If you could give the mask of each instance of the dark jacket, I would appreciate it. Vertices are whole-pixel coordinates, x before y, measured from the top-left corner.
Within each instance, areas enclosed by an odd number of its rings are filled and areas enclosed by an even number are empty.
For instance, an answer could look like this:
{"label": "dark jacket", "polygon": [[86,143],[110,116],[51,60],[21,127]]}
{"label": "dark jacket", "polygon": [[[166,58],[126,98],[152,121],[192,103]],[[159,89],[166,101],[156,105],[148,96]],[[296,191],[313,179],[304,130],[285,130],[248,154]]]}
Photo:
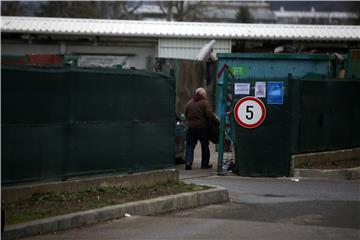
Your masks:
{"label": "dark jacket", "polygon": [[203,98],[199,98],[195,97],[193,98],[187,102],[185,109],[185,115],[187,119],[187,126],[190,128],[208,128],[210,122],[219,123],[218,119],[212,110],[207,100]]}

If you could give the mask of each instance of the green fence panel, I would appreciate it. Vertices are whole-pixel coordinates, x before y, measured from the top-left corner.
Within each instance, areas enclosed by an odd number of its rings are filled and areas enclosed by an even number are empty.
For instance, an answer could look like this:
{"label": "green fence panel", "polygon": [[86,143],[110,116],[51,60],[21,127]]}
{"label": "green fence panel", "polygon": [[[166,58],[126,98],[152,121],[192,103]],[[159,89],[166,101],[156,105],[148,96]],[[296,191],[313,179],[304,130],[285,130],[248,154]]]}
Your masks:
{"label": "green fence panel", "polygon": [[165,168],[175,165],[175,152],[174,120],[175,114],[175,88],[173,79],[165,75],[129,70],[54,69],[40,69],[28,67],[17,67],[3,66],[2,71],[2,182],[6,184],[19,182],[52,179],[64,179],[74,176],[112,172],[128,172]]}
{"label": "green fence panel", "polygon": [[[69,97],[65,94],[68,87],[67,85],[67,81],[64,77],[64,70],[45,69],[32,69],[30,70],[29,67],[14,67],[2,66],[2,124],[25,124],[29,125],[34,124],[48,124],[65,123],[68,109],[68,101]],[[21,68],[29,69],[29,70],[21,70]]]}
{"label": "green fence panel", "polygon": [[[360,91],[360,82],[356,80],[337,80],[281,79],[241,79],[232,81],[250,84],[250,96],[254,96],[255,81],[271,82],[275,81],[284,83],[284,104],[270,104],[266,98],[261,98],[266,108],[266,119],[258,128],[247,129],[237,124],[233,124],[235,130],[233,138],[235,149],[235,155],[238,174],[244,176],[288,176],[290,172],[290,161],[292,155],[298,153],[313,152],[351,148],[360,146],[360,109],[359,105],[360,99],[358,92]],[[245,95],[234,95],[233,107],[236,102]],[[235,82],[229,82],[232,87]]]}
{"label": "green fence panel", "polygon": [[[350,81],[345,79],[330,80],[337,75],[339,68],[344,66],[344,63],[337,63],[334,56],[309,54],[219,54],[216,102],[216,112],[223,122],[222,131],[225,135],[225,142],[219,144],[219,163],[218,172],[222,171],[224,149],[233,143],[235,148],[236,169],[239,175],[246,176],[286,176],[290,174],[290,161],[292,155],[298,153],[351,148],[360,146],[360,109],[359,80],[356,75],[359,52],[352,52],[347,69],[347,78],[356,78]],[[270,104],[267,98],[261,98],[267,109],[267,117],[259,127],[252,129],[247,129],[236,124],[233,118],[229,122],[228,112],[233,113],[234,104],[241,98],[247,96],[254,96],[255,82],[284,82],[284,104]],[[250,83],[250,92],[244,95],[235,95],[234,90],[234,83]],[[229,109],[229,102],[233,103]]]}
{"label": "green fence panel", "polygon": [[[254,96],[255,82],[265,82],[266,86],[270,82],[282,82],[284,85],[284,97],[283,104],[269,104],[266,98],[259,98],[264,103],[266,110],[266,117],[263,123],[258,127],[250,129],[245,128],[236,123],[232,125],[235,126],[234,136],[235,160],[238,174],[242,176],[288,176],[290,168],[291,148],[291,134],[292,104],[290,80],[282,78],[270,79],[243,79],[239,80],[235,79],[235,82],[250,83],[250,91],[249,96]],[[234,95],[234,104],[245,95]]]}
{"label": "green fence panel", "polygon": [[358,49],[354,49],[349,51],[349,55],[346,70],[346,78],[357,79],[359,80],[360,78],[360,50]]}
{"label": "green fence panel", "polygon": [[[337,80],[281,79],[241,79],[241,83],[250,83],[250,96],[254,96],[255,81],[263,81],[267,83],[275,81],[284,83],[284,104],[269,104],[266,98],[261,98],[266,108],[266,118],[262,124],[256,128],[247,129],[235,123],[233,140],[235,151],[236,166],[238,174],[242,176],[289,176],[291,156],[297,153],[315,152],[360,147],[360,129],[359,125],[360,119],[360,97],[358,93],[360,89],[360,82],[356,80]],[[232,109],[235,103],[244,96],[235,94]],[[235,82],[229,82],[231,88]]]}
{"label": "green fence panel", "polygon": [[64,131],[62,126],[17,126],[3,125],[1,134],[2,138],[1,148],[2,148],[1,154],[2,184],[17,182],[33,181],[49,179],[60,179],[62,175],[62,161],[64,158],[64,146],[63,135]]}
{"label": "green fence panel", "polygon": [[359,126],[360,118],[360,106],[359,108],[360,98],[359,94],[360,88],[360,82],[357,80],[349,80],[341,79],[339,80],[329,80],[325,81],[309,80],[300,80],[300,86],[299,115],[300,119],[298,129],[298,144],[295,148],[295,153],[342,149],[360,146],[360,130]]}

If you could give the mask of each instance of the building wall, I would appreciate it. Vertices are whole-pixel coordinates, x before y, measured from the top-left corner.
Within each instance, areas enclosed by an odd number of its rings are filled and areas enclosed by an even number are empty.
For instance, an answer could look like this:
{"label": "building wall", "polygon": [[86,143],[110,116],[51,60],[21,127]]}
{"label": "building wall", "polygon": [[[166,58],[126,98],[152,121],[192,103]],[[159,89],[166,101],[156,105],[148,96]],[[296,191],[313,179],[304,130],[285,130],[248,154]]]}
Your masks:
{"label": "building wall", "polygon": [[70,45],[66,47],[66,53],[72,53],[88,55],[94,54],[109,55],[122,55],[127,56],[127,64],[123,67],[128,68],[134,67],[137,69],[145,69],[146,57],[155,57],[156,55],[155,46],[151,47],[151,46],[123,46],[86,46],[74,45]]}
{"label": "building wall", "polygon": [[279,11],[273,11],[276,19],[276,23],[281,24],[318,24],[322,25],[331,24],[331,25],[352,24],[359,18],[359,14],[355,12],[334,12],[316,11],[313,6],[310,11],[288,11],[281,7]]}
{"label": "building wall", "polygon": [[[159,58],[171,58],[184,59],[193,60],[198,54],[202,47],[211,41],[211,39],[190,39],[168,38],[159,38],[158,55]],[[219,53],[231,53],[231,39],[221,39],[217,40],[213,47],[214,51],[214,54]]]}
{"label": "building wall", "polygon": [[134,45],[130,46],[118,46],[120,45],[112,46],[105,46],[83,45],[76,45],[75,43],[65,44],[35,44],[13,43],[6,43],[2,42],[1,50],[3,55],[15,55],[38,54],[61,54],[96,55],[106,55],[127,56],[127,62],[124,68],[129,68],[134,67],[137,69],[145,69],[146,59],[148,57],[156,57],[156,45],[138,46]]}
{"label": "building wall", "polygon": [[[127,68],[135,67],[137,69],[145,69],[146,61],[149,57],[154,58],[156,57],[163,58],[184,59],[191,60],[195,59],[202,47],[211,41],[211,39],[192,39],[170,38],[160,38],[157,43],[155,42],[151,43],[131,42],[117,42],[115,43],[102,41],[101,43],[94,44],[94,42],[90,42],[80,43],[73,40],[69,42],[58,40],[53,43],[34,43],[30,44],[22,42],[18,42],[10,43],[3,39],[2,48],[2,54],[7,55],[43,54],[59,54],[96,55],[126,56],[127,62],[124,67]],[[230,39],[218,39],[213,47],[214,51],[214,55],[218,53],[231,53],[231,48],[232,44]]]}
{"label": "building wall", "polygon": [[14,44],[4,43],[4,40],[2,40],[1,47],[1,53],[4,55],[15,55],[36,54],[59,54],[60,52],[60,46],[55,44],[30,44],[32,45],[26,44],[20,44],[18,43]]}

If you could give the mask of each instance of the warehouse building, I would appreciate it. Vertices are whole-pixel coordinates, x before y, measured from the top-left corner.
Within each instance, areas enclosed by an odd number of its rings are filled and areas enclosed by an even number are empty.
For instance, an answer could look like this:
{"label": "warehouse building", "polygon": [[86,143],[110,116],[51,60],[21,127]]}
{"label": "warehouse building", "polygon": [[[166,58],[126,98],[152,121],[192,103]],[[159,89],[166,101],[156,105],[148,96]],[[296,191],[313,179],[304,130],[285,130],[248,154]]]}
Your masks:
{"label": "warehouse building", "polygon": [[92,61],[103,61],[99,64],[108,65],[121,65],[125,68],[145,69],[149,58],[166,58],[194,60],[200,49],[212,39],[217,40],[212,49],[214,53],[251,52],[272,52],[277,46],[293,45],[296,52],[340,52],[360,47],[360,26],[310,25],[262,24],[213,23],[144,21],[112,20],[26,17],[1,17],[1,27],[2,37],[1,50],[3,55],[51,54],[58,55],[76,55],[80,58],[79,64],[85,64]]}

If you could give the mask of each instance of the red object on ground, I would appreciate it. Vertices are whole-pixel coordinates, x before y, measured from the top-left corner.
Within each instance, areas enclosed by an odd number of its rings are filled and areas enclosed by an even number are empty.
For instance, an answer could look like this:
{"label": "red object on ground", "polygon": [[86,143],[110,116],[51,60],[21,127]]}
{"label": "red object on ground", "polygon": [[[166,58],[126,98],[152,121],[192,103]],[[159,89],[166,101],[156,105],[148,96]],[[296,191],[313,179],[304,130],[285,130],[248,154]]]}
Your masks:
{"label": "red object on ground", "polygon": [[17,57],[5,58],[5,60],[2,56],[1,63],[1,64],[16,65],[23,65],[25,64],[25,60],[24,57]]}
{"label": "red object on ground", "polygon": [[41,55],[35,54],[37,55],[27,55],[29,65],[63,65],[64,60],[63,56],[55,55]]}

